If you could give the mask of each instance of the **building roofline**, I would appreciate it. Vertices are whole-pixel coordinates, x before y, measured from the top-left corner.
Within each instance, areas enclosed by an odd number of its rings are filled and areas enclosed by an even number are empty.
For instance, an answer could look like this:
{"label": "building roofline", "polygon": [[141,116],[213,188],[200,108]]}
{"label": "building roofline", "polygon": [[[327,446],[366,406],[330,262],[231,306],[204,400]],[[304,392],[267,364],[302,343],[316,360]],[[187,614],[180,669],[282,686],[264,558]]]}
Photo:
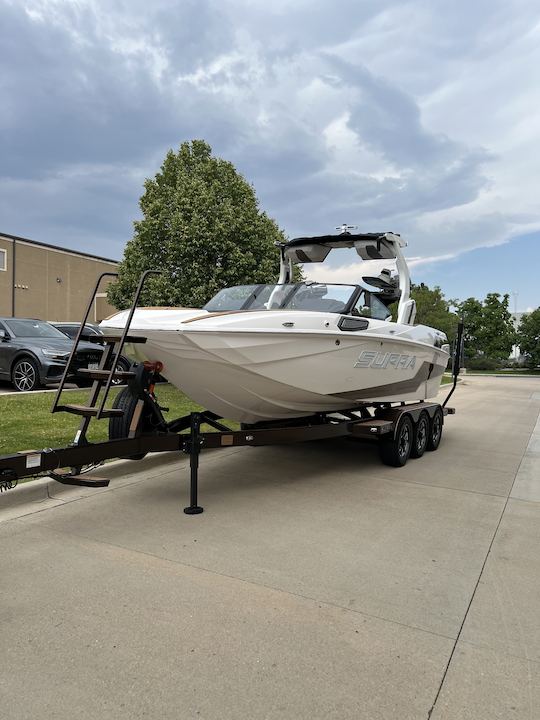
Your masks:
{"label": "building roofline", "polygon": [[120,261],[84,252],[50,244],[14,235],[8,233],[0,232],[0,238],[3,238],[17,242],[21,242],[52,250],[94,259],[113,264],[118,265]]}

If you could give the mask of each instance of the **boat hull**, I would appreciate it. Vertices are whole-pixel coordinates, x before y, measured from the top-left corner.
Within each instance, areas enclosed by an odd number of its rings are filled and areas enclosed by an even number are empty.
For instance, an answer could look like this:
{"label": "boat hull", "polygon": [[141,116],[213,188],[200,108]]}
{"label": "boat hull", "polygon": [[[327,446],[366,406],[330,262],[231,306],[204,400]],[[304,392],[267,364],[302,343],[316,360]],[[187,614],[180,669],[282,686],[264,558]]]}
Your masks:
{"label": "boat hull", "polygon": [[139,359],[159,360],[164,364],[163,375],[196,402],[224,417],[246,423],[311,415],[318,412],[338,411],[370,403],[421,400],[436,396],[449,354],[423,343],[416,343],[400,338],[390,338],[375,334],[361,336],[343,333],[338,337],[335,332],[297,332],[234,330],[194,330],[187,325],[183,330],[161,330],[144,328],[147,344],[135,346]]}

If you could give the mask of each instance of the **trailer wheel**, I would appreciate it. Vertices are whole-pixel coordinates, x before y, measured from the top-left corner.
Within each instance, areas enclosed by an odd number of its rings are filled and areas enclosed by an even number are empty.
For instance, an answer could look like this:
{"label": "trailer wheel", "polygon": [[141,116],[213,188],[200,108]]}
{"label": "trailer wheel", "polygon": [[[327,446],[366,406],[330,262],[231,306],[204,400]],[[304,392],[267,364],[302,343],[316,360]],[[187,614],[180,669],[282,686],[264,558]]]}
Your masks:
{"label": "trailer wheel", "polygon": [[421,412],[417,422],[414,428],[413,440],[411,450],[410,457],[415,458],[421,458],[427,447],[430,430],[430,420],[426,411]]}
{"label": "trailer wheel", "polygon": [[426,450],[433,451],[438,449],[441,440],[443,428],[443,410],[438,406],[431,420]]}
{"label": "trailer wheel", "polygon": [[[126,386],[116,397],[113,404],[113,408],[118,408],[124,411],[123,415],[111,417],[109,421],[109,440],[123,439],[128,437],[131,423],[137,404],[139,398],[131,392],[130,388]],[[151,427],[143,412],[141,419],[142,430],[150,430]],[[139,453],[139,454],[126,457],[125,459],[138,460],[143,459],[147,453]]]}
{"label": "trailer wheel", "polygon": [[408,459],[412,449],[414,431],[411,419],[408,415],[403,415],[398,423],[395,433],[388,438],[384,438],[380,440],[380,454],[382,462],[387,465],[396,467],[400,467],[404,466]]}

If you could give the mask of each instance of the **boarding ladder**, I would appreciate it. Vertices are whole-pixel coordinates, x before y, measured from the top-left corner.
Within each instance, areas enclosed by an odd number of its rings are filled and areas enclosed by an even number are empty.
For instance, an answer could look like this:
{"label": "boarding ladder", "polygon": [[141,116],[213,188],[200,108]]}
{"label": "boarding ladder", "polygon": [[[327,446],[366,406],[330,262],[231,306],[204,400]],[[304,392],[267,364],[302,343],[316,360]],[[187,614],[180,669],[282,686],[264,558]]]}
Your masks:
{"label": "boarding ladder", "polygon": [[[82,445],[87,444],[86,434],[92,418],[99,419],[121,416],[125,412],[120,408],[105,408],[113,379],[129,380],[135,378],[135,371],[119,371],[116,366],[116,358],[119,358],[126,343],[146,343],[146,338],[129,335],[130,326],[144,286],[148,276],[161,273],[156,270],[147,270],[141,275],[123,331],[119,335],[85,336],[84,330],[96,296],[102,281],[105,277],[118,277],[118,273],[110,272],[102,273],[98,278],[76,337],[51,409],[52,413],[65,412],[81,416],[81,422],[72,445]],[[93,380],[88,400],[86,405],[70,404],[59,404],[66,381],[71,373],[78,348],[82,339],[86,341],[104,344],[104,349],[97,369],[80,368],[76,372],[77,376]]]}

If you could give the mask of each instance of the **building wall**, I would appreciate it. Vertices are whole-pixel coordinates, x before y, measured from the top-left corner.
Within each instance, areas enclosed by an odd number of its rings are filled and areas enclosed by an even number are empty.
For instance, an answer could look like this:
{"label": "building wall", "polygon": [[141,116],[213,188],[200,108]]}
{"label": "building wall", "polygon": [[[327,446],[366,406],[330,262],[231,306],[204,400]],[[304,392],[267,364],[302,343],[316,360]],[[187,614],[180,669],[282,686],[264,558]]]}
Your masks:
{"label": "building wall", "polygon": [[[25,240],[13,240],[0,235],[0,249],[7,249],[7,271],[0,271],[0,316],[30,317],[48,320],[65,321],[77,321],[81,320],[97,277],[103,272],[116,271],[118,263],[80,255],[75,252],[42,246]],[[115,311],[107,302],[105,297],[100,296],[94,304],[89,320],[93,322],[98,322]],[[99,291],[105,292],[109,281],[104,281]],[[15,307],[13,312],[12,301],[12,289],[14,283],[15,288],[14,299]],[[13,275],[13,259],[15,255],[15,272]]]}
{"label": "building wall", "polygon": [[0,315],[4,314],[4,310],[9,311],[5,314],[11,315],[11,299],[12,293],[11,289],[12,285],[12,259],[11,255],[12,249],[12,244],[0,236],[0,251],[5,251],[6,269],[4,270],[0,270]]}

